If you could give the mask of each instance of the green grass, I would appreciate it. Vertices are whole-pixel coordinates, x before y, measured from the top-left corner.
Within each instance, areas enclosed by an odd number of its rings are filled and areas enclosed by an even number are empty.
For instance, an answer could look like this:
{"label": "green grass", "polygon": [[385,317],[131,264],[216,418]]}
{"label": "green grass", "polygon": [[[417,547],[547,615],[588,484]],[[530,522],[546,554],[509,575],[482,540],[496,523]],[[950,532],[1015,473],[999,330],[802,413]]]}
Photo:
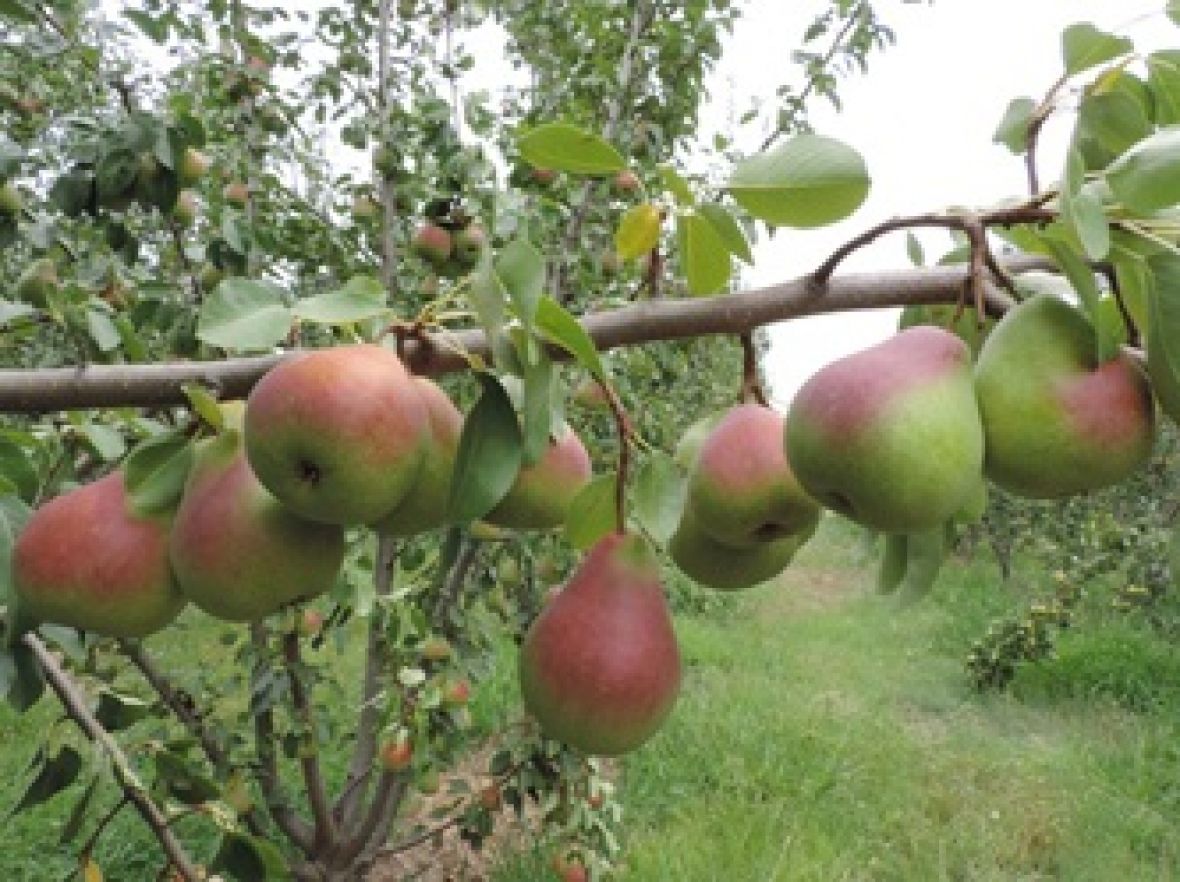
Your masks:
{"label": "green grass", "polygon": [[[721,619],[682,617],[677,624],[687,670],[682,696],[670,723],[649,745],[623,762],[621,773],[626,829],[620,878],[638,882],[710,880],[1168,880],[1180,878],[1180,665],[1177,650],[1142,629],[1114,626],[1063,637],[1060,659],[1021,672],[1013,695],[981,696],[970,691],[961,662],[968,644],[991,617],[1009,611],[1016,601],[986,563],[952,564],[931,600],[903,610],[871,594],[872,568],[862,567],[851,531],[829,521],[781,583],[747,593],[737,613]],[[542,849],[504,865],[498,882],[544,878]]]}

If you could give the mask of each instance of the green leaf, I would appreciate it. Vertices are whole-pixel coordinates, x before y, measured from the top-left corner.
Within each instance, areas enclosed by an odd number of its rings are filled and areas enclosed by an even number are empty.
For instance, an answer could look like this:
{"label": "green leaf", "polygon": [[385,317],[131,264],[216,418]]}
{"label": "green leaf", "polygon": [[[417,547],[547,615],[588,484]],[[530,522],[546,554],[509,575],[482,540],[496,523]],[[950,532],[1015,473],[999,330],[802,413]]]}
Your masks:
{"label": "green leaf", "polygon": [[658,171],[664,188],[672,195],[678,206],[683,207],[690,207],[695,204],[696,199],[687,181],[672,167],[668,165],[660,165]]}
{"label": "green leaf", "polygon": [[0,17],[23,23],[33,23],[37,21],[36,15],[31,8],[29,3],[24,0],[0,0]]}
{"label": "green leaf", "polygon": [[256,351],[271,349],[288,335],[292,321],[291,311],[284,305],[282,290],[272,283],[235,278],[222,281],[204,302],[198,318],[197,337],[207,344],[231,350]]}
{"label": "green leaf", "polygon": [[518,148],[523,158],[535,167],[579,174],[603,175],[623,170],[628,166],[616,149],[601,138],[572,125],[561,123],[552,123],[539,126],[529,131],[518,140]]}
{"label": "green leaf", "polygon": [[517,316],[526,328],[531,328],[539,301],[542,296],[545,282],[545,264],[541,255],[526,238],[518,238],[504,248],[495,262],[495,270],[503,284]]}
{"label": "green leaf", "polygon": [[1142,336],[1146,339],[1149,321],[1149,299],[1152,281],[1146,258],[1118,245],[1113,249],[1111,257],[1120,294],[1135,326],[1139,329]]}
{"label": "green leaf", "polygon": [[40,483],[36,467],[25,452],[24,448],[10,440],[0,437],[0,475],[9,481],[23,500],[30,501],[35,497]]}
{"label": "green leaf", "polygon": [[687,477],[671,457],[658,451],[650,457],[638,471],[634,487],[633,512],[640,525],[661,545],[666,545],[677,527],[685,501],[687,489]]}
{"label": "green leaf", "polygon": [[1109,252],[1111,244],[1110,230],[1101,200],[1089,189],[1084,188],[1072,197],[1063,192],[1061,201],[1063,221],[1074,231],[1088,258],[1094,261],[1104,260]]}
{"label": "green leaf", "polygon": [[31,650],[22,643],[18,643],[10,648],[9,654],[0,653],[0,691],[5,692],[8,703],[19,713],[23,713],[35,705],[45,690],[45,684],[41,670]]}
{"label": "green leaf", "polygon": [[523,396],[522,419],[523,426],[522,461],[524,465],[533,465],[538,461],[547,448],[551,430],[551,405],[555,375],[554,365],[541,349],[535,362],[525,364],[523,380]]}
{"label": "green leaf", "polygon": [[567,512],[564,529],[567,540],[579,550],[587,550],[599,540],[616,529],[616,493],[617,475],[605,474],[593,478],[573,499]]}
{"label": "green leaf", "polygon": [[1089,95],[1084,98],[1079,109],[1078,125],[1085,134],[1112,153],[1120,154],[1148,135],[1152,128],[1142,104],[1126,90],[1116,90],[1099,94]]}
{"label": "green leaf", "polygon": [[906,242],[906,247],[907,255],[913,266],[920,267],[925,264],[924,251],[920,241],[912,231],[907,231]]}
{"label": "green leaf", "polygon": [[197,764],[176,752],[166,749],[160,749],[153,755],[156,777],[156,786],[161,788],[172,798],[186,805],[197,805],[217,799],[221,794],[221,788],[212,779],[207,776]]}
{"label": "green leaf", "polygon": [[1180,124],[1162,129],[1134,146],[1115,161],[1106,171],[1106,179],[1117,199],[1131,211],[1146,214],[1180,203]]}
{"label": "green leaf", "polygon": [[59,835],[58,840],[59,845],[66,845],[73,841],[81,830],[86,818],[88,808],[93,797],[98,788],[99,778],[96,774],[84,790],[81,796],[75,803]]}
{"label": "green leaf", "polygon": [[812,134],[801,134],[773,149],[745,160],[734,171],[728,186],[736,201],[751,214],[769,224],[802,228],[818,227],[843,219],[851,214],[862,204],[868,193],[870,181],[863,159],[857,151],[837,140]]}
{"label": "green leaf", "polygon": [[111,314],[110,307],[102,301],[93,301],[88,304],[86,311],[87,332],[99,350],[105,353],[118,348],[122,341],[120,334],[113,321]]}
{"label": "green leaf", "polygon": [[152,703],[133,696],[121,693],[108,689],[101,692],[95,713],[96,719],[109,731],[113,732],[128,728],[146,717],[152,709]]}
{"label": "green leaf", "polygon": [[211,870],[231,877],[242,882],[275,882],[289,878],[281,852],[269,841],[230,830],[224,834],[217,853],[210,866]]}
{"label": "green leaf", "polygon": [[198,383],[185,383],[181,388],[189,404],[190,409],[207,425],[220,432],[225,423],[225,414],[214,395],[206,388]]}
{"label": "green leaf", "polygon": [[507,292],[499,276],[495,271],[490,253],[485,251],[477,270],[471,277],[467,292],[478,321],[490,341],[496,363],[507,368],[506,358],[508,346],[504,333]]}
{"label": "green leaf", "polygon": [[[56,755],[44,761],[40,766],[36,775],[26,788],[21,798],[7,815],[11,817],[27,809],[45,802],[70,785],[77,777],[83,766],[81,755],[73,747],[63,746]],[[38,759],[42,758],[43,754],[38,753]]]}
{"label": "green leaf", "polygon": [[149,516],[169,511],[179,503],[187,477],[193,461],[193,441],[182,433],[172,432],[149,438],[134,448],[124,464],[124,482],[131,506],[141,516]]}
{"label": "green leaf", "polygon": [[1113,297],[1106,296],[1098,302],[1096,313],[1095,328],[1098,338],[1098,361],[1103,364],[1118,355],[1122,346],[1129,342],[1128,330],[1117,302]]}
{"label": "green leaf", "polygon": [[884,548],[877,575],[877,591],[882,594],[891,594],[900,586],[905,577],[907,558],[907,536],[903,534],[886,534]]}
{"label": "green leaf", "polygon": [[482,395],[465,420],[457,451],[448,508],[450,520],[461,523],[474,520],[486,514],[506,495],[514,482],[522,461],[523,440],[517,416],[507,393],[499,381],[490,374],[482,373],[478,376],[483,386]]}
{"label": "green leaf", "polygon": [[1180,0],[1169,0],[1166,9],[1166,13],[1169,19],[1175,24],[1180,25]]}
{"label": "green leaf", "polygon": [[[1150,320],[1147,335],[1148,361],[1154,387],[1160,400],[1169,402],[1180,387],[1180,258],[1172,254],[1153,258],[1149,264],[1151,272],[1151,295],[1149,299]],[[1180,580],[1180,572],[1174,576]]]}
{"label": "green leaf", "polygon": [[1132,52],[1135,46],[1131,40],[1101,31],[1089,23],[1085,22],[1071,25],[1062,32],[1062,54],[1064,66],[1067,74],[1072,75],[1112,59]]}
{"label": "green leaf", "polygon": [[749,265],[753,265],[753,257],[745,234],[730,211],[724,206],[714,203],[704,203],[697,208],[697,214],[707,220],[731,254]]}
{"label": "green leaf", "polygon": [[910,534],[906,538],[906,558],[905,573],[900,585],[899,600],[904,603],[911,603],[927,595],[935,582],[947,553],[946,528],[941,525],[931,530]]}
{"label": "green leaf", "polygon": [[544,297],[539,304],[536,317],[536,328],[547,339],[569,352],[575,359],[577,363],[597,379],[607,381],[606,373],[600,356],[590,336],[578,321],[566,310],[550,297]]}
{"label": "green leaf", "polygon": [[4,642],[0,646],[0,695],[7,695],[10,687],[17,677],[18,673],[14,659],[5,653],[2,647],[15,642],[21,623],[16,622],[15,596],[13,592],[11,564],[12,553],[17,537],[31,514],[30,508],[17,496],[10,493],[0,496],[0,606],[6,606],[8,622],[4,629]]}
{"label": "green leaf", "polygon": [[711,223],[695,213],[680,215],[677,219],[677,233],[681,264],[684,268],[689,292],[696,296],[713,294],[723,289],[729,280],[731,271],[730,252]]}
{"label": "green leaf", "polygon": [[1020,155],[1026,152],[1027,147],[1029,126],[1037,106],[1036,102],[1027,96],[1011,100],[993,136],[993,142],[1006,146],[1013,154]]}
{"label": "green leaf", "polygon": [[1046,237],[1045,241],[1054,260],[1068,279],[1078,297],[1084,311],[1091,320],[1095,320],[1100,293],[1092,271],[1082,258],[1065,243]]}
{"label": "green leaf", "polygon": [[6,325],[16,319],[22,318],[36,313],[37,309],[31,305],[0,299],[0,326]]}
{"label": "green leaf", "polygon": [[122,457],[126,450],[126,444],[121,433],[110,426],[96,423],[84,423],[79,430],[101,460],[105,462],[113,462]]}
{"label": "green leaf", "polygon": [[292,311],[295,317],[301,320],[324,325],[346,325],[383,315],[392,312],[386,301],[386,292],[380,281],[373,276],[353,276],[343,287],[298,301]]}
{"label": "green leaf", "polygon": [[1154,122],[1162,127],[1180,123],[1180,50],[1167,50],[1150,54],[1146,61],[1148,73],[1148,84],[1153,98],[1154,110]]}
{"label": "green leaf", "polygon": [[660,211],[651,203],[644,203],[629,208],[621,218],[615,234],[615,246],[620,258],[627,260],[636,259],[651,251],[659,242],[661,223]]}

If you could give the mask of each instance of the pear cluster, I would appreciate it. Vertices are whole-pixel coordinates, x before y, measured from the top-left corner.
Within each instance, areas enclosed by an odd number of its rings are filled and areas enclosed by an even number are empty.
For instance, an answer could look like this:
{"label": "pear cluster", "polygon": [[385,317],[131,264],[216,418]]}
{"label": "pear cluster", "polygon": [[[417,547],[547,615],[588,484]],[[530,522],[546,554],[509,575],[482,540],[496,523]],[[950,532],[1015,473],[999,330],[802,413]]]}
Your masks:
{"label": "pear cluster", "polygon": [[[24,623],[57,623],[115,637],[143,637],[168,625],[187,602],[222,620],[256,622],[288,605],[314,598],[333,586],[344,559],[346,527],[366,525],[388,535],[409,536],[450,524],[451,483],[464,420],[447,395],[429,379],[411,376],[395,353],[376,345],[355,345],[304,353],[283,361],[260,380],[246,402],[222,406],[226,425],[219,435],[199,442],[178,506],[166,512],[138,510],[119,471],[55,498],[34,513],[14,546],[12,572],[19,615]],[[537,462],[520,470],[506,497],[487,516],[488,523],[521,529],[549,529],[562,525],[571,500],[590,479],[590,460],[579,438],[569,431],[553,440]]]}

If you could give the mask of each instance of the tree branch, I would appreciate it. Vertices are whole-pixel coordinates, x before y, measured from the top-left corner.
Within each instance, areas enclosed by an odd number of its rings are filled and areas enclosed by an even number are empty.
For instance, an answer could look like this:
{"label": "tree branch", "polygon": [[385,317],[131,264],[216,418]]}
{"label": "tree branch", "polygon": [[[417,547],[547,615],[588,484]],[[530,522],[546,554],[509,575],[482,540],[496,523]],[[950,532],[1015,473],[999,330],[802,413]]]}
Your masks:
{"label": "tree branch", "polygon": [[[586,316],[580,321],[600,350],[658,341],[723,334],[739,334],[767,324],[818,314],[916,304],[957,302],[967,273],[964,266],[942,266],[907,270],[835,276],[822,285],[807,277],[767,287],[710,298],[667,299],[643,302]],[[181,388],[188,383],[206,384],[225,398],[243,398],[263,374],[292,354],[284,353],[217,361],[0,370],[0,413],[38,413],[81,408],[182,406],[188,401]],[[465,329],[406,341],[406,360],[417,374],[435,376],[467,370],[470,364],[463,352],[489,359],[491,353],[481,329]],[[1016,273],[1033,269],[1056,269],[1052,263],[1041,257],[1023,256],[1001,262],[1007,272]],[[550,353],[561,359],[562,354],[555,349]]]}
{"label": "tree branch", "polygon": [[[269,705],[255,711],[251,708],[254,718],[256,750],[259,764],[257,779],[265,797],[271,815],[279,829],[306,854],[310,854],[312,849],[312,831],[306,822],[283,800],[275,742],[273,714]],[[251,641],[256,652],[263,660],[268,649],[268,640],[265,626],[253,623],[250,627]],[[255,667],[251,675],[251,699],[264,673],[271,670],[268,660],[265,668]]]}
{"label": "tree branch", "polygon": [[[371,773],[377,746],[377,724],[381,715],[376,700],[380,692],[380,676],[387,668],[384,634],[384,619],[375,608],[370,618],[360,710],[356,727],[356,740],[342,792],[335,804],[333,814],[342,827],[351,827],[356,821],[355,815],[367,789],[363,783]],[[374,577],[374,590],[378,598],[388,596],[392,589],[393,569],[397,547],[393,539],[383,536],[378,540]]]}
{"label": "tree branch", "polygon": [[290,684],[292,703],[297,721],[303,729],[304,737],[311,740],[315,748],[310,750],[303,748],[300,752],[300,764],[306,792],[314,820],[314,836],[312,848],[317,852],[331,845],[336,838],[336,826],[332,816],[320,767],[315,722],[307,688],[302,679],[300,642],[298,632],[293,630],[284,634],[282,638],[285,663]]}
{"label": "tree branch", "polygon": [[142,783],[138,779],[121,747],[98,721],[90,710],[90,702],[36,633],[28,632],[20,640],[32,651],[48,682],[69,716],[89,740],[101,747],[111,760],[115,776],[127,800],[131,802],[157,838],[173,868],[188,882],[196,882],[200,877],[189,855],[169,827],[168,819],[148,794]]}

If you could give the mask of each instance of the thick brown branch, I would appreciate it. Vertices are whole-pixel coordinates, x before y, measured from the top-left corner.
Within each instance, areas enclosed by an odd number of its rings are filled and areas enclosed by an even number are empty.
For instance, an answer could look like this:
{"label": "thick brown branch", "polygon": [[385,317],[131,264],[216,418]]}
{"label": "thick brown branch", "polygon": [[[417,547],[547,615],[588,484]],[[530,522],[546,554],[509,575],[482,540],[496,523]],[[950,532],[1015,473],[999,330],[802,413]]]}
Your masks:
{"label": "thick brown branch", "polygon": [[[818,288],[810,277],[713,298],[669,299],[643,302],[583,317],[582,323],[600,350],[651,342],[721,334],[739,334],[759,326],[816,314],[928,303],[957,302],[965,276],[965,268],[958,265],[833,277]],[[184,383],[202,383],[218,390],[223,398],[244,397],[262,375],[291,353],[216,361],[123,365],[92,365],[84,368],[0,369],[0,413],[38,413],[72,409],[127,406],[154,407],[185,404]],[[489,359],[490,355],[482,330],[472,329],[427,337],[427,342],[408,340],[405,357],[416,372],[430,377],[468,369],[463,351]],[[1052,263],[1040,257],[1022,257],[1002,262],[1008,272],[1055,268]]]}
{"label": "thick brown branch", "polygon": [[189,855],[169,827],[168,819],[148,794],[132,769],[129,761],[119,745],[91,712],[89,701],[55,657],[35,633],[29,632],[20,639],[32,651],[46,679],[73,722],[79,727],[89,740],[100,746],[110,759],[116,778],[126,797],[134,806],[160,843],[171,865],[186,882],[196,882],[200,877]]}

